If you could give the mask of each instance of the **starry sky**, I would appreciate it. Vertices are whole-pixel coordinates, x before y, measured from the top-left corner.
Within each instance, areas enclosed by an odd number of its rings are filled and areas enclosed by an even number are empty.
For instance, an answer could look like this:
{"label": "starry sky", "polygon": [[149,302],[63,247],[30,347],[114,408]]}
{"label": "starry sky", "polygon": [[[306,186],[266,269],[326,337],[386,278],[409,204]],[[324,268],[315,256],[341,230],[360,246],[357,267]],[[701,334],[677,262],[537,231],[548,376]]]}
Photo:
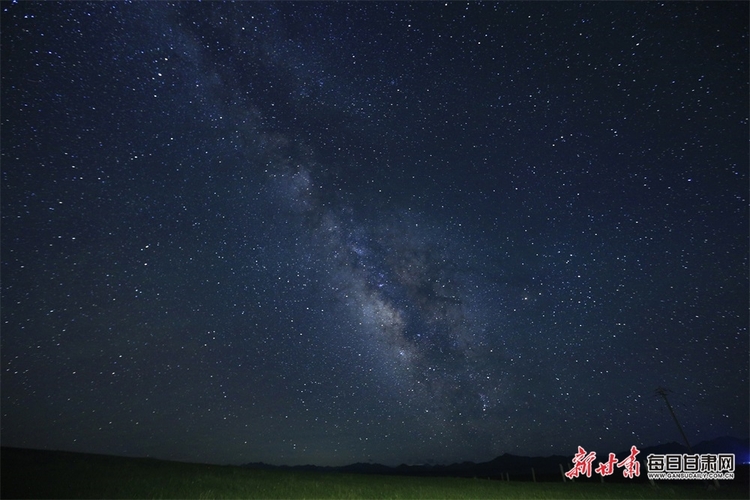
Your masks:
{"label": "starry sky", "polygon": [[370,461],[389,465],[489,460],[499,455],[574,455],[578,445],[601,454],[682,439],[656,387],[670,388],[670,400],[692,444],[724,435],[748,437],[748,4],[744,2],[616,3],[222,3],[2,3],[2,246],[2,445],[205,462],[339,465]]}

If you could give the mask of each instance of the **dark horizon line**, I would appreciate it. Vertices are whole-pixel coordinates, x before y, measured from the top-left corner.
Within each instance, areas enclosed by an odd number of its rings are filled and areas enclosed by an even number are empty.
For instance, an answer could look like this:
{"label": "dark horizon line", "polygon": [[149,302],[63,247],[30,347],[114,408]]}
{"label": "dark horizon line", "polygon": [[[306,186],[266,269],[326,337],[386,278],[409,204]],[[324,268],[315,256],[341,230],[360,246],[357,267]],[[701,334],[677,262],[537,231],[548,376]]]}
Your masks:
{"label": "dark horizon line", "polygon": [[[526,459],[547,459],[561,457],[571,458],[574,453],[560,454],[555,453],[542,456],[518,455],[506,452],[486,461],[461,460],[448,463],[412,463],[402,462],[397,465],[386,465],[380,462],[368,461],[358,461],[337,465],[319,465],[308,463],[295,465],[277,464],[261,461],[238,463],[218,463],[166,458],[160,458],[152,456],[111,454],[43,448],[32,448],[17,446],[0,445],[0,450],[17,450],[35,452],[65,453],[100,457],[149,460],[199,465],[226,466],[246,467],[251,466],[265,466],[273,468],[287,468],[291,469],[311,467],[325,469],[339,469],[357,465],[378,466],[396,470],[400,467],[448,467],[465,464],[486,464],[503,457],[507,456]],[[747,459],[750,460],[750,437],[741,438],[725,435],[701,441],[692,448],[700,447],[705,444],[724,439],[729,439],[746,445]],[[666,446],[677,446],[686,450],[686,445],[674,440],[643,447],[640,451]],[[614,453],[618,456],[630,453],[629,448]]]}

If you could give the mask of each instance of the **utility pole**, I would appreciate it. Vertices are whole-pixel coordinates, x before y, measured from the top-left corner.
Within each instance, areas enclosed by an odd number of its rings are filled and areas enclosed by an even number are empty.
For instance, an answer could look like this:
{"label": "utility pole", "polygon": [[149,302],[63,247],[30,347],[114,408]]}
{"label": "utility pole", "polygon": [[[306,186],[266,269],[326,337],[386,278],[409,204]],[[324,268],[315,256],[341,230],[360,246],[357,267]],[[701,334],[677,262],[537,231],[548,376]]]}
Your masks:
{"label": "utility pole", "polygon": [[657,395],[659,395],[663,397],[670,412],[685,442],[690,453],[693,454],[693,451],[691,446],[686,435],[683,430],[674,412],[672,407],[667,398],[667,393],[672,391],[668,389],[660,387],[655,390]]}
{"label": "utility pole", "polygon": [[[655,392],[659,395],[663,397],[672,416],[685,442],[690,453],[694,455],[694,453],[685,433],[684,432],[674,412],[672,407],[667,398],[667,392],[672,392],[667,389],[662,387],[658,387]],[[719,489],[720,485],[717,479],[714,479],[713,482],[715,489]],[[704,481],[704,484],[708,484],[708,481]]]}

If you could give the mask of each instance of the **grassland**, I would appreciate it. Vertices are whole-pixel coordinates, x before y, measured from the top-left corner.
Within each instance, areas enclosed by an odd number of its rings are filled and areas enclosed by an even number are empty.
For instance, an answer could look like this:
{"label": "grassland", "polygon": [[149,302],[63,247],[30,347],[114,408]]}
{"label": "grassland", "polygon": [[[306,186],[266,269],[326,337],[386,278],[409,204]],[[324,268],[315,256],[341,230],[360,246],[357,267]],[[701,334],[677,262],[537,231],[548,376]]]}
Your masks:
{"label": "grassland", "polygon": [[0,495],[4,498],[195,498],[344,499],[368,498],[377,499],[429,499],[444,498],[467,499],[574,498],[578,499],[601,498],[681,499],[686,498],[748,498],[747,484],[725,483],[719,490],[711,491],[694,482],[661,484],[656,489],[647,483],[620,484],[508,482],[474,479],[410,477],[245,469],[241,467],[196,464],[69,453],[3,449],[1,465],[2,470]]}

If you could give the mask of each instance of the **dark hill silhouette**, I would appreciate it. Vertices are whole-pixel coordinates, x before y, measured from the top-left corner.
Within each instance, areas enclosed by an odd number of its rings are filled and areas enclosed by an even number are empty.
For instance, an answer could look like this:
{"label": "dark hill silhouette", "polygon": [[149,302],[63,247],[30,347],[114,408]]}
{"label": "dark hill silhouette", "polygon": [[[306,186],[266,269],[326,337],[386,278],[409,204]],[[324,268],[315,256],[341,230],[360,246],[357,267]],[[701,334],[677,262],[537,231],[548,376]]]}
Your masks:
{"label": "dark hill silhouette", "polygon": [[[562,480],[561,465],[565,472],[571,469],[573,454],[569,456],[556,455],[545,457],[530,457],[514,455],[506,453],[487,462],[464,462],[445,465],[410,465],[404,464],[394,467],[370,463],[356,463],[339,467],[321,467],[312,465],[294,466],[275,466],[262,463],[245,464],[242,466],[259,469],[279,469],[366,474],[424,476],[475,477],[532,481],[531,469],[533,468],[537,480],[554,481]],[[750,451],[750,439],[739,439],[731,437],[723,437],[702,442],[693,447],[694,453],[735,453],[737,465],[748,462]],[[685,446],[676,442],[671,442],[641,449],[637,459],[644,465],[648,454],[689,453]],[[606,461],[608,450],[594,450],[598,452],[595,462]],[[616,457],[621,460],[630,455],[630,449],[616,453]],[[613,474],[606,481],[618,481],[623,479],[621,474]],[[580,478],[576,480],[601,481],[600,476],[592,474],[592,479]],[[641,469],[640,481],[646,481],[645,465]]]}

